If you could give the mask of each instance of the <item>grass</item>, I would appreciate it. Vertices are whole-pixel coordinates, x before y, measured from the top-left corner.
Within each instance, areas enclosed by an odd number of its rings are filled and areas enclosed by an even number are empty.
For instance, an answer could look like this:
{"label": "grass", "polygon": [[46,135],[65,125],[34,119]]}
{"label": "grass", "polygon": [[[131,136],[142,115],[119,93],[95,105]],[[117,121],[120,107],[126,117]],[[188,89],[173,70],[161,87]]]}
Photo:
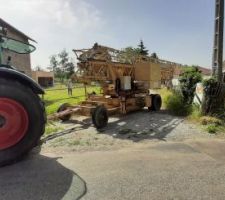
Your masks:
{"label": "grass", "polygon": [[[73,89],[73,96],[68,96],[67,92],[67,88],[63,85],[57,85],[56,87],[46,90],[45,91],[44,100],[46,108],[47,115],[55,113],[61,104],[65,103],[69,103],[73,105],[77,104],[82,101],[85,100],[85,96],[84,88],[77,88]],[[90,86],[88,87],[87,88],[87,92],[92,93],[90,92],[96,91],[94,92],[98,93],[100,92],[100,88],[96,86]]]}
{"label": "grass", "polygon": [[193,122],[199,121],[202,116],[202,115],[201,111],[200,106],[196,105],[193,105],[192,108],[192,110],[189,116],[188,117],[189,120]]}
{"label": "grass", "polygon": [[206,129],[208,133],[212,134],[216,134],[218,131],[218,129],[216,125],[209,125],[209,127],[208,125]]}
{"label": "grass", "polygon": [[188,116],[188,119],[192,122],[193,122],[202,126],[204,130],[205,130],[210,134],[221,134],[225,133],[225,121],[217,118],[216,117],[208,116],[202,116],[200,108],[196,106],[195,105],[192,109],[192,113]]}
{"label": "grass", "polygon": [[166,107],[165,103],[167,98],[168,98],[168,96],[172,95],[172,91],[169,90],[165,88],[163,88],[155,91],[159,94],[160,94],[160,95],[162,98],[162,108],[165,109]]}
{"label": "grass", "polygon": [[225,131],[225,125],[224,121],[215,117],[208,116],[204,116],[200,118],[200,120],[201,124],[205,127],[206,131],[211,134],[224,133]]}
{"label": "grass", "polygon": [[[75,105],[84,100],[85,100],[85,92],[84,88],[80,87],[82,85],[78,85],[77,88],[73,89],[73,96],[68,96],[67,91],[67,89],[65,85],[59,84],[52,88],[45,90],[44,100],[47,114],[48,115],[55,113],[61,104],[65,103],[69,103],[73,105]],[[63,128],[54,124],[50,123],[49,122],[46,126],[45,135],[46,136],[59,131],[63,130]],[[87,88],[87,92],[90,93],[94,91],[97,93],[100,93],[100,88],[96,86],[90,86],[88,87]]]}
{"label": "grass", "polygon": [[45,136],[47,136],[53,133],[59,132],[60,131],[64,129],[61,127],[49,124],[47,124],[45,130]]}

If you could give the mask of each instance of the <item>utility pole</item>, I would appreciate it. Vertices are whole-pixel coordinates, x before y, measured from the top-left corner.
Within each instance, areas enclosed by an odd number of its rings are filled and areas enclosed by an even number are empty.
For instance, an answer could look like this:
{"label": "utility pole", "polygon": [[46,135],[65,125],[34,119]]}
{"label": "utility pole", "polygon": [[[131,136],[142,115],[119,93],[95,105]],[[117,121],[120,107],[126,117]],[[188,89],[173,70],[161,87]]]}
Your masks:
{"label": "utility pole", "polygon": [[225,87],[223,73],[223,54],[224,22],[224,0],[215,0],[215,24],[214,41],[213,56],[212,71],[213,71],[212,75],[216,78],[215,81],[211,80],[207,82],[206,81],[206,86],[204,89],[204,98],[202,106],[202,113],[205,115],[222,116],[221,113],[224,113],[225,106],[225,98],[224,100],[225,92]]}
{"label": "utility pole", "polygon": [[216,77],[218,82],[221,83],[223,82],[223,43],[224,25],[224,0],[216,0],[215,3],[216,1],[215,24],[214,42],[213,61],[213,67],[212,65],[213,71],[213,76]]}

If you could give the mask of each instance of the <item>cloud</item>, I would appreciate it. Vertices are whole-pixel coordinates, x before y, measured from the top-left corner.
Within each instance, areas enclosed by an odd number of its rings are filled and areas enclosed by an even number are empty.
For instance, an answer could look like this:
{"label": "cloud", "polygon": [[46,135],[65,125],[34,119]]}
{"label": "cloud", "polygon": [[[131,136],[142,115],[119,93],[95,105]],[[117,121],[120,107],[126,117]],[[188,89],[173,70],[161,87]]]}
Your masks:
{"label": "cloud", "polygon": [[63,28],[68,28],[73,25],[79,25],[83,28],[98,26],[99,23],[101,23],[100,12],[92,5],[84,1],[74,0],[22,0],[18,1],[12,0],[4,1],[6,0],[1,0],[2,1],[0,9],[2,17],[3,15],[10,19],[16,19],[15,18],[23,19],[29,21],[46,22],[44,23],[50,22]]}
{"label": "cloud", "polygon": [[97,8],[83,0],[22,0],[18,1],[12,0],[0,0],[1,5],[0,8],[1,17],[26,34],[38,41],[37,51],[33,56],[33,65],[47,65],[49,56],[55,53],[57,53],[64,48],[68,48],[70,50],[76,46],[81,46],[90,36],[90,34],[98,32],[101,30],[105,23],[100,11]]}

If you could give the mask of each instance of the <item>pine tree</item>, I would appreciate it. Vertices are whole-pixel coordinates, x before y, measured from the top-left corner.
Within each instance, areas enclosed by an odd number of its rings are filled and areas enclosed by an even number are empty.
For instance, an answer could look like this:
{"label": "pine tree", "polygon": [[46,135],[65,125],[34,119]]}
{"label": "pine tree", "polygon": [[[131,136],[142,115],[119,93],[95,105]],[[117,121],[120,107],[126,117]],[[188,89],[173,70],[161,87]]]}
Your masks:
{"label": "pine tree", "polygon": [[146,56],[148,55],[148,51],[144,45],[143,40],[140,40],[140,44],[138,45],[138,49],[140,54]]}

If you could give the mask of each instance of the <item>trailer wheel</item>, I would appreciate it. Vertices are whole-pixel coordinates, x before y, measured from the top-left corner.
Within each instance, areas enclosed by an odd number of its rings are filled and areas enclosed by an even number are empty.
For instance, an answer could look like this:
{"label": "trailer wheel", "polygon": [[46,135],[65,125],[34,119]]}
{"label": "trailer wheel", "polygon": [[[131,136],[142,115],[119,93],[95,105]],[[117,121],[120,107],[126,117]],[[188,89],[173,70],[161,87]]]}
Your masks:
{"label": "trailer wheel", "polygon": [[[57,111],[57,113],[64,111],[70,107],[72,106],[68,103],[65,103],[61,105],[60,106]],[[58,118],[63,121],[67,121],[70,120],[71,116],[71,114],[67,114],[69,115],[62,116]]]}
{"label": "trailer wheel", "polygon": [[162,104],[162,100],[160,95],[156,94],[152,95],[152,107],[151,105],[150,110],[157,111],[159,111],[161,108]]}
{"label": "trailer wheel", "polygon": [[92,115],[92,121],[95,127],[98,129],[105,128],[103,127],[107,126],[108,120],[108,114],[107,109],[103,106],[98,106],[93,110]]}
{"label": "trailer wheel", "polygon": [[0,166],[2,166],[13,163],[19,160],[35,146],[36,146],[42,134],[44,133],[45,129],[46,118],[44,106],[38,95],[33,92],[30,88],[14,80],[2,78],[0,78]]}

